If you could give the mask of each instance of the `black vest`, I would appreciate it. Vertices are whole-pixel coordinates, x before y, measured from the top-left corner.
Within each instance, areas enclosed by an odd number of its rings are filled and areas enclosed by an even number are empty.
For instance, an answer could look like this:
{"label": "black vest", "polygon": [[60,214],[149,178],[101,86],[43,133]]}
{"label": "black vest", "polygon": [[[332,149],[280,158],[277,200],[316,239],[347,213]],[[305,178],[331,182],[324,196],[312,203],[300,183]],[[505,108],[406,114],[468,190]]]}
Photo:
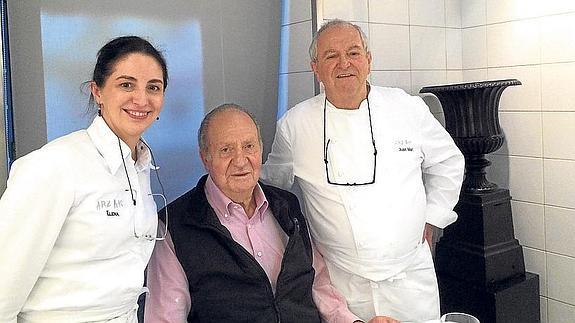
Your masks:
{"label": "black vest", "polygon": [[188,322],[225,322],[268,323],[272,322],[295,323],[320,322],[320,317],[312,298],[312,287],[314,276],[312,264],[313,255],[307,227],[295,195],[283,190],[260,184],[274,216],[289,238],[283,257],[281,269],[278,277],[275,296],[265,271],[252,256],[239,244],[233,240],[229,232],[219,221],[214,211],[206,199],[204,188],[207,176],[203,176],[195,188],[168,205],[169,219],[169,229],[174,245],[177,257],[187,276],[192,302],[192,309],[188,317]]}

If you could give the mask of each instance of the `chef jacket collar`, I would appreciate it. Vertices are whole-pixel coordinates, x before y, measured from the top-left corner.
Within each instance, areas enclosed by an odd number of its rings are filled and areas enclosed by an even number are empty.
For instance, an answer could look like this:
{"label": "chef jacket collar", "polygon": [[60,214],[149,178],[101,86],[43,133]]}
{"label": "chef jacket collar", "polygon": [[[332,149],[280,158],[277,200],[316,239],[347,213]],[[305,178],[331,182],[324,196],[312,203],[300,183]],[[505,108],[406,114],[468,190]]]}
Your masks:
{"label": "chef jacket collar", "polygon": [[[134,164],[131,158],[131,151],[127,144],[120,139],[120,145],[118,145],[118,138],[114,132],[109,127],[101,116],[97,116],[87,130],[87,132],[99,153],[104,159],[111,173],[115,174],[122,165],[122,157],[124,162]],[[140,138],[140,140],[137,145],[138,153],[138,159],[134,166],[138,172],[151,167],[151,155],[148,148]]]}
{"label": "chef jacket collar", "polygon": [[334,105],[327,98],[326,103],[326,108],[328,112],[329,113],[336,112],[342,114],[354,114],[359,112],[357,111],[363,111],[367,110],[367,100],[365,99],[362,100],[358,109],[344,109],[338,108]]}
{"label": "chef jacket collar", "polygon": [[362,111],[367,109],[368,105],[367,98],[373,97],[372,96],[371,85],[367,80],[366,84],[367,88],[367,97],[362,100],[358,109],[342,109],[337,107],[330,102],[329,99],[326,99],[326,94],[324,91],[322,94],[321,101],[326,101],[326,105],[327,111],[332,112],[339,112],[345,114],[347,113],[350,114],[356,113],[358,111]]}

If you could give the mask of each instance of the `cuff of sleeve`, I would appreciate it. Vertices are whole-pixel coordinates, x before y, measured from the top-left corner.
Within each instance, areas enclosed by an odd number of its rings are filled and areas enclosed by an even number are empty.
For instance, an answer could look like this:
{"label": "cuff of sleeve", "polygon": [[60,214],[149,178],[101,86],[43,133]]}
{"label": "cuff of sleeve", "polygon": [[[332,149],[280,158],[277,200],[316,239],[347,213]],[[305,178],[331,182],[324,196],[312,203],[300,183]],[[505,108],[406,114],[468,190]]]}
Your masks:
{"label": "cuff of sleeve", "polygon": [[358,321],[365,322],[358,317],[349,311],[345,314],[341,316],[343,317],[341,322],[347,322],[352,323]]}
{"label": "cuff of sleeve", "polygon": [[452,223],[456,221],[458,217],[457,213],[452,210],[439,207],[435,205],[427,205],[425,217],[426,217],[426,222],[434,226],[442,229]]}
{"label": "cuff of sleeve", "polygon": [[364,322],[364,321],[355,315],[351,312],[346,307],[345,310],[340,310],[338,314],[333,316],[331,316],[331,319],[327,319],[326,322],[331,323],[353,323],[357,321]]}

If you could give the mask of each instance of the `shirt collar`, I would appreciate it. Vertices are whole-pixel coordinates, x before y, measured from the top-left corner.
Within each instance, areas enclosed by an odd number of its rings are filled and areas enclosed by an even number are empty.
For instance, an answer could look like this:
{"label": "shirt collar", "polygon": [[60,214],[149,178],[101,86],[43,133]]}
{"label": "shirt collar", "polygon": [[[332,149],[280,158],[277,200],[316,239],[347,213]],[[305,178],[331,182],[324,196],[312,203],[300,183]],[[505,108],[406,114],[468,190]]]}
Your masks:
{"label": "shirt collar", "polygon": [[[134,164],[131,158],[131,151],[127,144],[121,140],[114,133],[108,126],[102,117],[97,116],[87,130],[89,136],[100,154],[104,159],[111,173],[116,173],[122,164],[122,159],[127,163]],[[138,154],[138,159],[134,166],[138,172],[151,167],[151,154],[148,148],[141,139],[137,144]]]}
{"label": "shirt collar", "polygon": [[[213,181],[212,176],[208,176],[204,189],[208,202],[216,212],[217,217],[222,221],[225,214],[231,214],[230,208],[238,204],[234,202],[221,191]],[[262,221],[269,204],[258,182],[253,192],[256,204],[255,214],[261,222]]]}

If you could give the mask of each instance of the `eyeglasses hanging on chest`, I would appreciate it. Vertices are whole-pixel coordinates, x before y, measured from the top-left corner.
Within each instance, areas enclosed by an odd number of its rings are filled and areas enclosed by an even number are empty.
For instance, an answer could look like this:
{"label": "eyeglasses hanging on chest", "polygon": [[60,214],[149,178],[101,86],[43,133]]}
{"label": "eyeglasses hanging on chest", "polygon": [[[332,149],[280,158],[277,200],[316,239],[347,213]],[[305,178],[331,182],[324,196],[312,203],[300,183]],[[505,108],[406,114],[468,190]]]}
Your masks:
{"label": "eyeglasses hanging on chest", "polygon": [[[152,151],[148,144],[142,140],[140,142],[147,147],[151,157],[154,171],[155,171],[157,181],[161,189],[161,193],[151,193],[147,195],[152,198],[153,198],[156,205],[160,205],[160,210],[163,210],[164,222],[158,220],[158,225],[163,224],[163,228],[158,227],[154,236],[148,233],[140,233],[142,224],[138,223],[143,220],[141,216],[136,215],[134,219],[134,229],[133,227],[134,236],[139,239],[143,239],[160,241],[165,239],[168,231],[168,213],[167,202],[163,185],[160,179],[157,165]],[[137,191],[133,189],[131,183],[125,161],[123,157],[121,143],[118,136],[118,143],[120,150],[121,157],[129,188],[125,190],[130,192],[131,198],[134,206],[136,207]]]}
{"label": "eyeglasses hanging on chest", "polygon": [[[330,162],[328,158],[330,150],[330,145],[331,139],[327,139],[326,133],[327,125],[327,96],[324,101],[323,116],[323,136],[324,160],[327,182],[332,185],[347,186],[357,186],[373,184],[375,183],[376,176],[376,172],[377,150],[375,140],[374,138],[369,98],[366,98],[367,104],[367,117],[369,121],[369,127],[371,138],[371,144],[373,148],[373,171],[372,175],[371,180],[366,181],[348,182],[350,181],[343,182],[333,181],[333,174],[330,175]],[[356,131],[362,131],[360,129]]]}

